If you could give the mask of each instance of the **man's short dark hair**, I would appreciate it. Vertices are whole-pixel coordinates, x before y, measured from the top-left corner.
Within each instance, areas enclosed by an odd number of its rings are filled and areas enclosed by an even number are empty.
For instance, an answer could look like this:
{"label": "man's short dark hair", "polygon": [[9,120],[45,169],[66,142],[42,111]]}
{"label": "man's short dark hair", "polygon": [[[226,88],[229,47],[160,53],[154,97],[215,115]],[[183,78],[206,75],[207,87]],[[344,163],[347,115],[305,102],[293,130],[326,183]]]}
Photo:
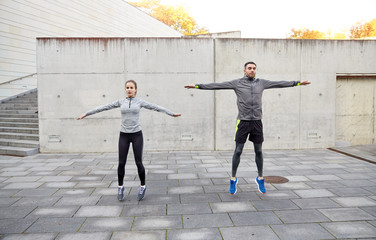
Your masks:
{"label": "man's short dark hair", "polygon": [[251,61],[250,62],[246,62],[244,65],[244,70],[246,68],[248,64],[252,64],[256,66],[257,67],[256,63],[255,63]]}

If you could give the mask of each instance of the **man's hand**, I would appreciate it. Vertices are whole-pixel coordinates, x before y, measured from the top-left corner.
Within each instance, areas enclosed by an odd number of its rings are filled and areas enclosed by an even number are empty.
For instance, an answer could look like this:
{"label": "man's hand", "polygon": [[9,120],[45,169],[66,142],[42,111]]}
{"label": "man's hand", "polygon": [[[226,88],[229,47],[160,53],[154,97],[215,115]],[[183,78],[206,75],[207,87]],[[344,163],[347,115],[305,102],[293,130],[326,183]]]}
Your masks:
{"label": "man's hand", "polygon": [[187,85],[183,87],[189,89],[191,88],[195,88],[195,85]]}
{"label": "man's hand", "polygon": [[312,83],[309,81],[303,81],[299,83],[301,84],[299,85],[308,85]]}
{"label": "man's hand", "polygon": [[76,119],[79,120],[80,120],[86,117],[86,114],[85,114],[80,117]]}

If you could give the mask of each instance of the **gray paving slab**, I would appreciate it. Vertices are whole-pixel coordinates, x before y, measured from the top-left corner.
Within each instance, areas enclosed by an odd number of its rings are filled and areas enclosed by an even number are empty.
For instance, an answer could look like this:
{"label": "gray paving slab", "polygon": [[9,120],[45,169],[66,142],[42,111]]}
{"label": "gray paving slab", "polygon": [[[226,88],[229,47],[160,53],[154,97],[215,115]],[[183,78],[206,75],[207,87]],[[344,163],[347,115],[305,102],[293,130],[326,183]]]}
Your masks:
{"label": "gray paving slab", "polygon": [[130,217],[139,216],[161,216],[166,215],[167,208],[167,204],[163,204],[159,205],[157,204],[151,205],[141,204],[143,205],[127,204],[129,205],[125,205],[121,214],[121,217],[126,216]]}
{"label": "gray paving slab", "polygon": [[235,226],[244,226],[263,225],[278,224],[282,224],[281,220],[278,217],[274,212],[270,211],[261,211],[259,212],[251,212],[231,213],[229,214]]}
{"label": "gray paving slab", "polygon": [[111,232],[97,232],[93,233],[93,232],[91,233],[64,233],[60,234],[56,240],[109,240],[111,237]]}
{"label": "gray paving slab", "polygon": [[[65,197],[80,197],[84,196],[87,197],[91,195],[96,188],[77,188],[73,189],[60,189],[53,194],[53,196],[60,197],[64,196]],[[106,189],[108,189],[107,187]],[[113,192],[112,193],[113,195]]]}
{"label": "gray paving slab", "polygon": [[111,238],[111,240],[123,240],[127,239],[138,240],[165,240],[166,238],[166,230],[154,230],[152,231],[128,231],[114,232]]}
{"label": "gray paving slab", "polygon": [[38,207],[45,206],[52,206],[62,197],[28,197],[30,198],[24,197],[17,198],[15,199],[20,199],[11,205],[14,206],[40,206]]}
{"label": "gray paving slab", "polygon": [[322,223],[321,225],[337,238],[339,239],[350,238],[358,239],[363,238],[370,238],[375,239],[376,233],[376,228],[370,224],[366,222],[342,222],[340,223],[336,222],[332,222],[330,223]]}
{"label": "gray paving slab", "polygon": [[376,217],[376,207],[361,207],[361,209],[372,215]]}
{"label": "gray paving slab", "polygon": [[134,218],[132,217],[117,217],[113,218],[105,217],[103,218],[88,218],[81,227],[79,231],[82,232],[106,232],[123,231],[127,231],[131,230]]}
{"label": "gray paving slab", "polygon": [[317,208],[315,209],[324,208],[330,208],[341,207],[339,204],[329,198],[307,198],[303,199],[291,199],[299,208],[304,209],[308,209]]}
{"label": "gray paving slab", "polygon": [[235,239],[240,240],[259,239],[278,240],[280,239],[278,237],[269,226],[265,225],[263,226],[248,226],[240,227],[224,228],[220,228],[221,233],[223,237],[223,240],[231,240]]}
{"label": "gray paving slab", "polygon": [[177,203],[179,204],[167,204],[167,215],[175,215],[190,214],[194,213],[195,214],[199,214],[212,213],[212,211],[208,203],[191,203],[183,204]]}
{"label": "gray paving slab", "polygon": [[340,197],[332,198],[332,200],[333,200],[342,206],[347,207],[355,207],[372,206],[376,206],[376,201],[365,196],[363,197]]}
{"label": "gray paving slab", "polygon": [[55,240],[57,235],[58,234],[52,233],[45,233],[35,234],[31,233],[29,234],[9,234],[3,237],[2,240],[37,240]]}
{"label": "gray paving slab", "polygon": [[25,189],[21,188],[14,196],[21,197],[44,197],[51,196],[59,189],[48,189],[44,188],[32,189]]}
{"label": "gray paving slab", "polygon": [[83,206],[75,213],[75,217],[113,217],[120,216],[121,212],[123,208],[122,206]]}
{"label": "gray paving slab", "polygon": [[305,223],[303,224],[291,224],[275,225],[271,225],[271,227],[281,240],[299,240],[303,239],[307,240],[314,239],[336,239],[320,225],[316,223]]}
{"label": "gray paving slab", "polygon": [[316,198],[329,197],[333,197],[337,196],[328,190],[326,189],[309,189],[307,190],[295,190],[294,192],[299,196],[302,198],[313,198],[318,197]]}
{"label": "gray paving slab", "polygon": [[337,195],[338,196],[342,197],[353,196],[368,196],[373,194],[371,192],[366,190],[367,189],[360,188],[342,187],[340,188],[329,188],[328,190],[333,193]]}
{"label": "gray paving slab", "polygon": [[350,221],[369,220],[375,220],[375,217],[371,215],[359,208],[337,208],[333,209],[317,209],[326,216],[332,221]]}
{"label": "gray paving slab", "polygon": [[309,209],[311,210],[298,210],[278,211],[274,211],[276,215],[280,218],[283,223],[315,223],[331,221],[327,217],[317,210],[313,209]]}
{"label": "gray paving slab", "polygon": [[193,229],[173,230],[167,230],[167,240],[222,240],[222,238],[218,228],[201,228],[197,229]]}
{"label": "gray paving slab", "polygon": [[33,211],[36,207],[32,206],[24,206],[20,207],[1,207],[0,210],[0,219],[13,218],[23,218],[25,217]]}
{"label": "gray paving slab", "polygon": [[0,197],[0,207],[7,207],[11,205],[20,200],[20,198],[10,198]]}
{"label": "gray paving slab", "polygon": [[45,218],[40,218],[31,225],[25,232],[28,233],[45,233],[66,232],[77,232],[82,225],[85,220],[85,218],[58,218],[49,217]]}
{"label": "gray paving slab", "polygon": [[100,198],[100,196],[83,196],[85,197],[79,196],[71,196],[67,195],[69,196],[64,196],[59,199],[58,202],[55,203],[55,206],[69,206],[76,205],[74,206],[91,205],[96,205]]}
{"label": "gray paving slab", "polygon": [[233,151],[158,151],[144,153],[144,164],[147,171],[147,180],[148,190],[143,201],[137,201],[137,194],[140,183],[137,174],[137,170],[133,160],[127,164],[125,183],[126,188],[124,201],[117,201],[117,153],[61,154],[40,154],[23,158],[0,156],[0,239],[134,239],[284,239],[315,239],[354,238],[371,239],[375,237],[376,221],[376,165],[326,149],[311,149],[307,150],[264,150],[265,176],[284,176],[290,181],[282,184],[266,183],[267,194],[263,195],[258,192],[254,179],[256,174],[253,151],[244,151],[238,175],[239,182],[237,195],[229,195],[229,179],[231,171],[231,160]]}
{"label": "gray paving slab", "polygon": [[26,219],[22,218],[14,219],[2,219],[4,218],[0,219],[0,233],[3,234],[7,234],[7,233],[11,234],[15,233],[14,234],[22,233],[32,225],[35,221],[35,219]]}
{"label": "gray paving slab", "polygon": [[182,228],[182,220],[181,216],[148,216],[146,217],[135,217],[134,224],[133,222],[132,230],[143,230],[162,229],[171,229]]}
{"label": "gray paving slab", "polygon": [[238,201],[236,202],[229,202],[211,203],[210,205],[212,209],[213,213],[222,213],[239,212],[256,211],[256,210],[250,201],[246,201],[242,202]]}
{"label": "gray paving slab", "polygon": [[218,194],[219,193],[206,193],[204,194],[180,194],[180,201],[182,204],[186,203],[203,202],[207,202],[205,203],[212,202],[220,202],[221,200]]}
{"label": "gray paving slab", "polygon": [[278,199],[274,200],[256,200],[252,201],[253,205],[256,209],[257,211],[276,210],[286,210],[299,209],[299,207],[290,200],[288,199]]}
{"label": "gray paving slab", "polygon": [[77,211],[79,207],[77,206],[62,206],[64,207],[59,206],[55,206],[53,207],[39,207],[34,210],[29,216],[42,217],[73,217],[73,216]]}
{"label": "gray paving slab", "polygon": [[207,214],[183,215],[183,218],[184,228],[209,228],[218,227],[233,226],[233,224],[228,214],[222,213],[218,213],[220,214]]}

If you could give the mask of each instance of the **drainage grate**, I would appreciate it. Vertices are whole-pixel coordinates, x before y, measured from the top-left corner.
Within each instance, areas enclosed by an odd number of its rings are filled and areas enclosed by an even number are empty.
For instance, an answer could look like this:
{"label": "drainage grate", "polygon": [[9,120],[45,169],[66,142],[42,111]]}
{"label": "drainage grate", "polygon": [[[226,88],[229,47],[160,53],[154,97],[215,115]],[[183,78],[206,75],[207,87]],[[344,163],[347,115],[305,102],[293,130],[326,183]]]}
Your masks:
{"label": "drainage grate", "polygon": [[269,183],[273,183],[277,184],[281,183],[285,183],[289,181],[288,179],[283,177],[277,176],[264,176],[265,182]]}

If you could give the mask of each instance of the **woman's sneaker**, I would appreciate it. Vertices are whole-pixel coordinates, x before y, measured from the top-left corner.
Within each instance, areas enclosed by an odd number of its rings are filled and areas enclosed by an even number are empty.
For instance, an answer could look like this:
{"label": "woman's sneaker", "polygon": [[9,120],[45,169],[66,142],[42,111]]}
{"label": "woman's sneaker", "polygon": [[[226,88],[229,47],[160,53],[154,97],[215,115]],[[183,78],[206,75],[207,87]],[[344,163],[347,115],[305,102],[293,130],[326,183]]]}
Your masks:
{"label": "woman's sneaker", "polygon": [[119,201],[123,201],[125,196],[124,193],[125,189],[124,186],[120,186],[122,187],[118,187],[118,199]]}
{"label": "woman's sneaker", "polygon": [[257,176],[255,180],[255,181],[258,186],[258,190],[263,194],[267,193],[266,192],[266,190],[264,186],[264,179],[262,179],[260,180]]}
{"label": "woman's sneaker", "polygon": [[137,199],[139,201],[143,199],[145,195],[146,190],[146,186],[142,187],[141,185]]}
{"label": "woman's sneaker", "polygon": [[236,178],[235,180],[231,180],[230,178],[230,189],[229,191],[231,195],[233,195],[237,192],[237,188],[236,186],[238,183],[238,179]]}

